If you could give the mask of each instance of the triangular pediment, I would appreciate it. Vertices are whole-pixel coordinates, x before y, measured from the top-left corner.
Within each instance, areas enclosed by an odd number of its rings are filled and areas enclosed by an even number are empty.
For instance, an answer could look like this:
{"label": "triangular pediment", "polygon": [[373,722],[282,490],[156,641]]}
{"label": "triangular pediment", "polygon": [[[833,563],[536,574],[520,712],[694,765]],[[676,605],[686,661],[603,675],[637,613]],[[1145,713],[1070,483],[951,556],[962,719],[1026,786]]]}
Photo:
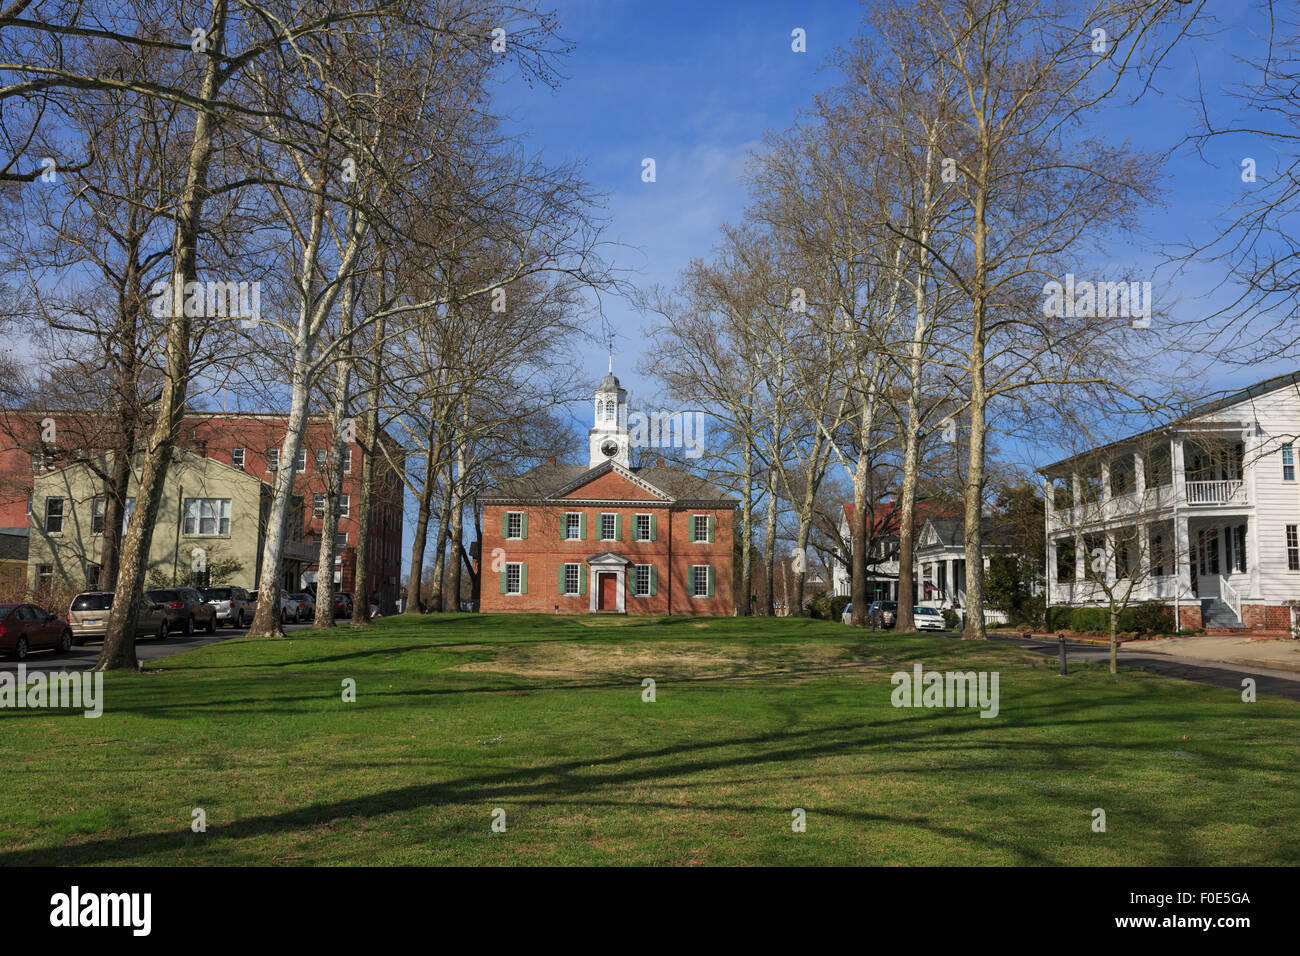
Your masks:
{"label": "triangular pediment", "polygon": [[672,502],[672,496],[616,462],[607,461],[587,471],[548,497],[552,499],[653,501],[660,502]]}

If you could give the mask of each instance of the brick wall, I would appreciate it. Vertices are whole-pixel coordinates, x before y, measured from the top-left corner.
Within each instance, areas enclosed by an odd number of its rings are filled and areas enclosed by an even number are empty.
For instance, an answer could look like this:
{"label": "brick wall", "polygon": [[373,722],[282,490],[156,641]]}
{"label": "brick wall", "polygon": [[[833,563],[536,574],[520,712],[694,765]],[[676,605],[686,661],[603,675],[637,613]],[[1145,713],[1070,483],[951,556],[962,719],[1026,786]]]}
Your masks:
{"label": "brick wall", "polygon": [[[644,506],[602,507],[529,504],[516,506],[484,505],[482,556],[485,571],[481,593],[481,609],[486,612],[513,611],[553,612],[557,605],[561,613],[589,613],[592,598],[588,556],[611,550],[635,564],[650,564],[656,568],[657,594],[645,597],[634,596],[632,569],[626,571],[625,613],[651,615],[729,615],[733,613],[733,508],[694,508],[678,509]],[[503,549],[497,556],[505,562],[519,562],[528,568],[528,586],[526,594],[501,594],[500,571],[493,571],[494,549]],[[708,565],[714,569],[713,597],[692,597],[690,574],[693,565]],[[579,595],[560,595],[559,569],[567,563],[576,563],[586,592]],[[527,536],[523,541],[503,538],[503,514],[512,511],[524,512],[528,518]],[[691,523],[696,514],[714,518],[714,533],[712,542],[691,541]],[[574,540],[564,538],[565,514],[572,512],[586,515],[586,538]],[[656,515],[655,541],[635,541],[635,515]],[[616,514],[622,518],[619,540],[601,541],[601,514]],[[620,491],[628,486],[620,481]]]}
{"label": "brick wall", "polygon": [[1290,631],[1290,608],[1282,606],[1258,605],[1248,605],[1242,604],[1242,623],[1252,630],[1285,631]]}
{"label": "brick wall", "polygon": [[1201,629],[1202,625],[1201,609],[1199,604],[1183,604],[1177,610],[1178,621],[1177,625],[1180,630],[1185,628],[1195,630]]}

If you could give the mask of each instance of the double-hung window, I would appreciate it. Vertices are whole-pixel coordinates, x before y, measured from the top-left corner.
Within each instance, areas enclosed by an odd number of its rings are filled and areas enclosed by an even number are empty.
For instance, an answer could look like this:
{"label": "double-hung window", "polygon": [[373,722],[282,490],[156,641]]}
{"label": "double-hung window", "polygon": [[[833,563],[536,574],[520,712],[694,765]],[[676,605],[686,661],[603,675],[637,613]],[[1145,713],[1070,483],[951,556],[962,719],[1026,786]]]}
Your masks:
{"label": "double-hung window", "polygon": [[640,564],[633,567],[633,596],[638,597],[644,597],[653,596],[656,591],[656,575],[654,565]]}
{"label": "double-hung window", "polygon": [[601,515],[601,541],[607,541],[617,540],[617,514],[606,513]]}
{"label": "double-hung window", "polygon": [[711,516],[703,515],[694,515],[692,519],[691,536],[692,541],[697,542],[708,542],[713,540],[713,533],[714,521]]}
{"label": "double-hung window", "polygon": [[581,539],[582,535],[582,515],[579,513],[566,513],[565,520],[565,535],[566,539],[575,540]]}
{"label": "double-hung window", "polygon": [[1300,535],[1298,535],[1298,526],[1290,523],[1286,528],[1286,539],[1288,570],[1295,571],[1300,571]]}
{"label": "double-hung window", "polygon": [[648,541],[653,540],[653,516],[649,514],[637,514],[635,518],[635,540],[640,541]]}
{"label": "double-hung window", "polygon": [[713,595],[714,585],[713,567],[706,565],[692,566],[692,597],[708,597]]}
{"label": "double-hung window", "polygon": [[184,501],[184,534],[203,536],[229,535],[231,524],[231,498],[191,498]]}
{"label": "double-hung window", "polygon": [[106,497],[102,496],[98,496],[92,499],[91,519],[90,534],[102,534],[104,530],[105,513],[106,505]]}
{"label": "double-hung window", "polygon": [[241,447],[232,448],[231,454],[232,466],[242,469],[245,467],[245,449]]}
{"label": "double-hung window", "polygon": [[63,529],[64,509],[64,497],[47,497],[45,501],[45,530],[47,534],[61,534]]}
{"label": "double-hung window", "polygon": [[1282,462],[1282,476],[1284,481],[1294,481],[1296,476],[1293,444],[1287,443],[1281,446]]}
{"label": "double-hung window", "polygon": [[524,538],[524,516],[522,512],[510,512],[506,513],[505,532],[504,536],[508,539],[517,540]]}

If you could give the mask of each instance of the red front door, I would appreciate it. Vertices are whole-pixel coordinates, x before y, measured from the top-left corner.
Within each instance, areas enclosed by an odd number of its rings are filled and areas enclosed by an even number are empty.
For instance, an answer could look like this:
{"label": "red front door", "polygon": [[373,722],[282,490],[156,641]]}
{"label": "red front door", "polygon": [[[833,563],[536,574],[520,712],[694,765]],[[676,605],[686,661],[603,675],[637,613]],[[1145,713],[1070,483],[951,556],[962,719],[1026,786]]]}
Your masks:
{"label": "red front door", "polygon": [[598,608],[602,610],[615,610],[617,606],[617,582],[615,574],[602,572],[599,576],[599,599]]}

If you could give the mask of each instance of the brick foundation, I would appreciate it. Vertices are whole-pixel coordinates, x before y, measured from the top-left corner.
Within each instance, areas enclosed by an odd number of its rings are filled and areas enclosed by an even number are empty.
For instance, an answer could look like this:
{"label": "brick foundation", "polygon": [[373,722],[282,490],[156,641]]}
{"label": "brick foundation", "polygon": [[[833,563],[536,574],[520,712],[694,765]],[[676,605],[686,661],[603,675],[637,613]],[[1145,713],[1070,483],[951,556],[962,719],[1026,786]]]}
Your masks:
{"label": "brick foundation", "polygon": [[1290,608],[1281,606],[1259,605],[1250,605],[1242,604],[1242,622],[1248,629],[1255,630],[1280,631],[1289,631],[1291,624]]}
{"label": "brick foundation", "polygon": [[1185,629],[1198,630],[1202,628],[1202,619],[1201,608],[1199,604],[1189,605],[1183,604],[1176,611],[1177,619],[1177,628],[1181,630]]}

